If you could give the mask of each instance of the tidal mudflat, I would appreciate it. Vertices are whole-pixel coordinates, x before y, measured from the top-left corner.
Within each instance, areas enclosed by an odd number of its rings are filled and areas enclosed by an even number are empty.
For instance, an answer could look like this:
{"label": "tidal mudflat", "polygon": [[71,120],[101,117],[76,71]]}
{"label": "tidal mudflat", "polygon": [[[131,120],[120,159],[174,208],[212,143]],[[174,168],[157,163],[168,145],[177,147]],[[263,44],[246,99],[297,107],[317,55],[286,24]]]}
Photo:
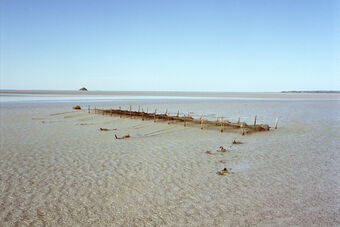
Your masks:
{"label": "tidal mudflat", "polygon": [[[340,224],[340,132],[340,96],[316,94],[292,97],[279,94],[274,96],[255,98],[246,97],[225,99],[184,99],[127,99],[98,100],[90,99],[11,101],[1,102],[0,199],[0,222],[2,226],[26,225],[107,226],[175,225],[181,226],[272,225],[335,226]],[[273,126],[278,116],[279,120],[278,129],[241,136],[240,130],[226,130],[223,134],[216,130],[197,127],[185,127],[181,124],[169,124],[162,122],[88,114],[87,105],[107,108],[121,106],[127,110],[130,104],[135,110],[139,104],[150,110],[167,111],[174,114],[179,110],[198,117],[202,114],[214,118],[217,114],[231,120],[237,120],[239,114],[245,122],[252,122],[255,114],[259,123],[267,123]],[[232,169],[233,174],[219,175],[215,173],[225,168]],[[130,134],[131,138],[116,140],[114,134],[119,136]],[[72,110],[72,105],[81,105],[82,110]],[[225,147],[229,152],[217,152],[220,146]],[[231,144],[235,139],[243,144]],[[107,131],[98,130],[101,128],[111,129]]]}

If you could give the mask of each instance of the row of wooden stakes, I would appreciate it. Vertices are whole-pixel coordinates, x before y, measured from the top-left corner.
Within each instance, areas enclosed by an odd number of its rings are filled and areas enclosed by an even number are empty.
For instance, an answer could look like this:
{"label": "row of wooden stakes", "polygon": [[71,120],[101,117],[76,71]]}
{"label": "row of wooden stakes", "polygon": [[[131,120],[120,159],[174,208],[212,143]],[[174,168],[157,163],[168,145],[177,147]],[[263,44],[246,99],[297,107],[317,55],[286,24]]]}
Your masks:
{"label": "row of wooden stakes", "polygon": [[[153,113],[149,113],[148,109],[144,113],[144,109],[138,106],[138,111],[133,111],[131,105],[130,106],[129,110],[124,110],[120,107],[117,109],[97,109],[96,106],[93,110],[88,105],[88,111],[89,115],[92,111],[95,114],[109,115],[114,116],[112,115],[123,117],[123,116],[133,118],[139,117],[143,120],[152,120],[156,123],[158,119],[159,120],[167,121],[169,124],[173,122],[183,122],[185,128],[188,123],[196,124],[200,124],[202,131],[206,125],[206,127],[220,127],[220,131],[223,132],[226,127],[233,128],[237,128],[241,129],[243,135],[250,132],[257,131],[266,131],[270,130],[270,126],[267,124],[256,124],[256,115],[254,119],[254,123],[250,125],[245,122],[241,122],[239,116],[237,122],[233,122],[229,121],[217,116],[216,121],[209,120],[203,118],[203,114],[199,119],[192,118],[189,114],[180,116],[179,110],[176,115],[170,115],[167,108],[165,113],[157,113],[157,108]],[[277,117],[274,128],[277,129],[278,121]]]}

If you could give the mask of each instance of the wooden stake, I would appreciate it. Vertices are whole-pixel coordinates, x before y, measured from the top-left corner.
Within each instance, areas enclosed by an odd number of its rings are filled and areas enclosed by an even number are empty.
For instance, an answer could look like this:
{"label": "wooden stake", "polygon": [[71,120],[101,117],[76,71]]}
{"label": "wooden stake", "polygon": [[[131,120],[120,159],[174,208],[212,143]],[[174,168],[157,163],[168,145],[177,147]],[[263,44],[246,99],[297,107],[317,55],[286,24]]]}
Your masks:
{"label": "wooden stake", "polygon": [[223,123],[223,117],[221,117],[221,133],[223,133],[224,124]]}
{"label": "wooden stake", "polygon": [[[121,106],[119,106],[119,110],[121,110]],[[122,117],[120,112],[120,119]]]}
{"label": "wooden stake", "polygon": [[254,128],[256,125],[256,120],[257,116],[255,114],[254,123]]}
{"label": "wooden stake", "polygon": [[166,109],[165,115],[169,114],[168,113],[168,109]]}
{"label": "wooden stake", "polygon": [[203,118],[202,114],[200,118],[201,124],[201,130],[203,130],[203,119],[201,118]]}
{"label": "wooden stake", "polygon": [[90,115],[90,105],[88,105],[88,112]]}
{"label": "wooden stake", "polygon": [[239,126],[240,122],[240,116],[239,114],[237,123]]}
{"label": "wooden stake", "polygon": [[216,124],[217,125],[218,125],[219,119],[219,115],[217,113]]}
{"label": "wooden stake", "polygon": [[142,121],[144,121],[144,111],[142,107]]}
{"label": "wooden stake", "polygon": [[184,127],[186,127],[186,115],[184,115]]}
{"label": "wooden stake", "polygon": [[155,109],[154,118],[154,122],[156,122],[156,117],[157,109]]}
{"label": "wooden stake", "polygon": [[278,118],[276,118],[275,127],[275,129],[277,129],[278,123]]}
{"label": "wooden stake", "polygon": [[140,112],[140,105],[138,105],[138,112]]}
{"label": "wooden stake", "polygon": [[177,116],[178,118],[179,116],[179,111],[178,109]]}
{"label": "wooden stake", "polygon": [[132,114],[131,109],[132,109],[130,104],[130,118],[132,118]]}

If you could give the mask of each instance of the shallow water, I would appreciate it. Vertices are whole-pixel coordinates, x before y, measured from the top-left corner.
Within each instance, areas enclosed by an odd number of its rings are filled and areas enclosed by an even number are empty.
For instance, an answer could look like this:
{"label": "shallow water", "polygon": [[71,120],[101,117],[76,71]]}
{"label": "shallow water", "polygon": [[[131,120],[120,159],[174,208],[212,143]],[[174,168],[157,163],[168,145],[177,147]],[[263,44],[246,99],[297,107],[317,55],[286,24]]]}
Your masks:
{"label": "shallow water", "polygon": [[[81,100],[21,100],[1,102],[0,201],[0,223],[5,226],[20,225],[56,225],[113,226],[168,225],[187,226],[266,225],[333,226],[340,225],[340,193],[339,189],[340,169],[340,105],[339,96],[327,97],[315,95],[311,98],[281,99],[269,97],[263,100],[251,99],[157,99],[111,99],[107,101],[89,99]],[[107,108],[121,106],[128,109],[130,104],[136,110],[139,104],[151,111],[165,112],[167,107],[170,113],[189,113],[196,118],[203,114],[212,119],[218,114],[226,119],[236,121],[240,114],[241,120],[252,123],[256,114],[258,123],[268,123],[272,126],[279,117],[279,130],[241,136],[239,130],[227,130],[222,135],[218,130],[172,124],[115,117],[87,114],[87,105]],[[215,174],[224,167],[232,168],[235,173],[223,176]],[[114,140],[113,134],[122,135],[130,133],[132,139]],[[86,111],[74,111],[70,108],[79,102]],[[98,127],[117,128],[114,132],[99,132]],[[231,151],[223,153],[215,152],[222,145]],[[242,145],[230,145],[234,139],[242,141]],[[213,154],[206,154],[207,149]]]}

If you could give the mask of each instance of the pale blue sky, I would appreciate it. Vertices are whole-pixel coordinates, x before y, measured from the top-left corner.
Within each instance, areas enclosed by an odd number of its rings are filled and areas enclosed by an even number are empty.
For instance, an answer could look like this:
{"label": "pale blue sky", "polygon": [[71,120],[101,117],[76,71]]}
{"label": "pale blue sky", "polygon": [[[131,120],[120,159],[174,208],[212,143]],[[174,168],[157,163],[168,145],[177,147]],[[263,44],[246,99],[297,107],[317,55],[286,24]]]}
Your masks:
{"label": "pale blue sky", "polygon": [[83,86],[91,90],[156,90],[179,91],[268,91],[295,90],[340,90],[340,60],[339,51],[340,35],[339,1],[335,0],[258,0],[188,1],[184,0],[154,1],[128,1],[58,0],[28,1],[0,0],[1,4],[1,89],[42,89],[75,90]]}

